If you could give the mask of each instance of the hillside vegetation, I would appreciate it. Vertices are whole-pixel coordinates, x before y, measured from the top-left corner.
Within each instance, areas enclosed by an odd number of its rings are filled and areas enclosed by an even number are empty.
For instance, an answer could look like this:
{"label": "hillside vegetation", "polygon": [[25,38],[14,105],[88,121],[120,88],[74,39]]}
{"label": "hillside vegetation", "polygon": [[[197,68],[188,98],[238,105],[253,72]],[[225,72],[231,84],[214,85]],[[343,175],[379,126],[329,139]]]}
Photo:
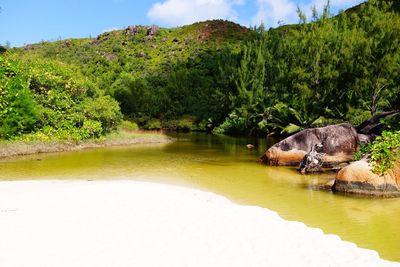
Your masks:
{"label": "hillside vegetation", "polygon": [[[19,90],[27,96],[16,101],[27,101],[20,113],[27,114],[28,119],[17,126],[8,126],[17,120],[9,114],[0,114],[11,123],[2,123],[1,137],[8,137],[24,133],[53,131],[58,129],[91,130],[83,136],[98,135],[113,128],[120,120],[119,110],[113,99],[118,101],[124,118],[137,122],[142,128],[151,129],[166,128],[182,130],[212,130],[216,133],[264,135],[271,134],[289,134],[307,127],[324,125],[334,122],[349,121],[355,124],[380,111],[400,108],[400,19],[397,2],[372,0],[332,18],[328,4],[320,14],[314,9],[311,21],[306,19],[303,13],[299,12],[300,23],[267,30],[262,27],[249,29],[233,23],[219,20],[202,22],[178,28],[168,29],[151,26],[131,26],[126,29],[103,33],[96,38],[71,39],[35,44],[3,52],[3,56],[0,75],[7,81],[8,91]],[[58,118],[60,106],[48,104],[48,91],[60,94],[59,99],[67,98],[62,111],[70,114],[65,125],[57,125],[65,120]],[[37,71],[47,87],[44,93],[37,91],[36,79],[30,79]],[[20,70],[17,76],[9,77],[7,73],[9,64]],[[19,74],[22,78],[20,90],[10,84]],[[108,111],[100,111],[96,109],[97,104],[102,108],[109,107]],[[52,78],[46,78],[48,67],[53,74]],[[54,123],[48,123],[47,117],[54,118]],[[68,90],[69,83],[76,89]],[[103,115],[92,115],[98,111]]]}
{"label": "hillside vegetation", "polygon": [[91,81],[85,78],[76,71],[60,63],[45,61],[36,58],[32,60],[17,60],[13,54],[5,58],[0,58],[0,114],[0,138],[5,139],[41,140],[60,139],[82,140],[97,137],[116,128],[122,117],[118,103],[109,96],[105,96]]}

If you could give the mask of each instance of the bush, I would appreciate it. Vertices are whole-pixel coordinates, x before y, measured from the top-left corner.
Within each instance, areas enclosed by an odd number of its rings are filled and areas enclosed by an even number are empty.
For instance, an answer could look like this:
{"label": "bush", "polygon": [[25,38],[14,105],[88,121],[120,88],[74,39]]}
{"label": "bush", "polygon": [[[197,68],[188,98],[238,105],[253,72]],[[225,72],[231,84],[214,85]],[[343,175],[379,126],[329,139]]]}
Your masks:
{"label": "bush", "polygon": [[125,120],[123,120],[120,125],[120,126],[122,129],[134,131],[139,130],[139,126],[134,122],[129,121]]}
{"label": "bush", "polygon": [[346,116],[347,121],[348,121],[354,125],[358,125],[365,121],[371,117],[371,113],[369,111],[361,109],[354,109],[350,108],[347,115]]}
{"label": "bush", "polygon": [[395,114],[395,115],[387,117],[383,119],[381,119],[381,123],[385,124],[384,125],[384,128],[390,131],[393,131],[400,130],[400,114]]}
{"label": "bush", "polygon": [[180,119],[178,122],[177,129],[178,131],[187,132],[192,131],[194,127],[194,123],[192,119],[188,118],[183,118],[185,119]]}
{"label": "bush", "polygon": [[109,96],[104,96],[94,99],[89,99],[85,101],[84,106],[84,112],[85,116],[89,119],[101,122],[102,128],[105,133],[107,133],[114,129],[118,126],[122,119],[122,115],[120,111],[118,103],[113,99]]}
{"label": "bush", "polygon": [[28,83],[26,77],[18,75],[19,69],[19,65],[4,60],[0,58],[0,138],[5,138],[9,139],[26,132],[32,131],[35,124],[38,119],[38,109],[36,101],[34,99],[32,94],[28,88]]}
{"label": "bush", "polygon": [[220,125],[218,127],[214,128],[212,132],[215,134],[241,134],[245,133],[246,127],[246,119],[238,116],[234,113],[231,113],[228,118],[226,118],[224,122]]}
{"label": "bush", "polygon": [[100,121],[86,120],[81,128],[81,135],[82,139],[97,138],[99,138],[101,135],[103,131],[102,125]]}
{"label": "bush", "polygon": [[201,131],[212,132],[213,128],[213,122],[211,118],[207,119],[209,120],[203,120],[197,123],[197,124],[193,130],[197,131]]}
{"label": "bush", "polygon": [[158,119],[152,119],[148,120],[145,126],[145,129],[150,130],[160,130],[162,128],[161,125],[161,121]]}
{"label": "bush", "polygon": [[73,69],[63,64],[45,61],[33,57],[23,61],[11,57],[6,59],[0,57],[0,138],[12,139],[17,138],[31,140],[35,138],[39,140],[52,140],[56,139],[79,140],[90,138],[97,138],[101,135],[115,129],[120,122],[122,116],[117,102],[108,96],[99,96],[98,88]]}
{"label": "bush", "polygon": [[162,127],[163,129],[179,131],[180,132],[189,132],[195,129],[194,119],[190,117],[186,117],[178,120],[173,120],[163,121],[162,123]]}
{"label": "bush", "polygon": [[177,130],[178,126],[178,120],[165,120],[167,121],[162,121],[162,123],[161,127],[166,130],[172,131]]}
{"label": "bush", "polygon": [[360,151],[353,156],[357,160],[361,159],[363,156],[367,155],[369,156],[369,160],[372,166],[372,171],[377,174],[382,175],[386,174],[388,170],[392,169],[395,163],[400,157],[400,131],[394,132],[386,131],[382,133],[382,136],[378,136],[373,142],[367,145],[361,147]]}

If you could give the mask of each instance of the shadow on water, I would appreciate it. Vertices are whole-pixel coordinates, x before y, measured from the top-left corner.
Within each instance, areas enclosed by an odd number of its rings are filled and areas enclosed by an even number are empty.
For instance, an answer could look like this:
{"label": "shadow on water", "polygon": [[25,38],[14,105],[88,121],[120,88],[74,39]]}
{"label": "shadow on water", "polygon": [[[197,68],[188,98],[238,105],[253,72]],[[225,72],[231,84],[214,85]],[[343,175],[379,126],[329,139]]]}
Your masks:
{"label": "shadow on water", "polygon": [[[266,148],[274,144],[276,140],[246,138],[220,137],[196,133],[191,134],[172,134],[178,141],[167,144],[139,145],[124,147],[115,147],[83,151],[30,156],[0,161],[0,180],[49,179],[82,179],[86,180],[103,179],[125,179],[174,184],[215,192],[241,204],[258,206],[276,210],[284,219],[302,221],[309,226],[321,228],[327,233],[337,234],[343,239],[354,242],[360,246],[378,251],[383,258],[400,261],[400,199],[380,199],[358,198],[335,194],[328,190],[323,190],[334,177],[335,173],[327,173],[316,175],[302,175],[296,172],[296,168],[264,166],[257,163],[258,158],[264,153]],[[254,149],[245,148],[248,143],[255,145]]]}

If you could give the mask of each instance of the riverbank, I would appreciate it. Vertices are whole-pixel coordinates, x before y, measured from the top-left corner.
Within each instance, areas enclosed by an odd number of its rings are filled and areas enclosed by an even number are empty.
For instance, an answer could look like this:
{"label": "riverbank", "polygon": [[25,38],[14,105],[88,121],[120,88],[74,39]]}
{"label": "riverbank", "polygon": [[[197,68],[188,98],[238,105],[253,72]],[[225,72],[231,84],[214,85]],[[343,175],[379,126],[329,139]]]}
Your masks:
{"label": "riverbank", "polygon": [[0,253],[0,265],[4,267],[15,266],[219,266],[399,266],[400,264],[382,260],[375,251],[358,248],[352,243],[340,240],[337,236],[324,234],[321,230],[308,227],[301,223],[285,221],[272,211],[254,206],[240,206],[212,193],[174,186],[131,181],[20,181],[16,182],[0,182]]}
{"label": "riverbank", "polygon": [[36,141],[6,141],[0,142],[0,158],[5,158],[9,157],[44,153],[63,152],[70,151],[76,151],[86,149],[98,148],[102,147],[117,146],[139,144],[166,143],[171,142],[173,139],[161,133],[155,132],[131,131],[120,130],[99,139],[91,139],[83,141],[54,140]]}

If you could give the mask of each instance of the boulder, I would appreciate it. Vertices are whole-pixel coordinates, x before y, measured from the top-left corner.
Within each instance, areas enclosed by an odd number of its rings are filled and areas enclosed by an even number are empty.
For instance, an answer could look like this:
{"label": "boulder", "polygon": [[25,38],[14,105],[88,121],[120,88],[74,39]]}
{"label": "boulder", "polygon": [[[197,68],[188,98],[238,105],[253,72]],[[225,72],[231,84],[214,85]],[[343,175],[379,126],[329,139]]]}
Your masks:
{"label": "boulder", "polygon": [[334,184],[332,188],[335,191],[347,193],[381,196],[400,196],[400,158],[395,164],[393,169],[388,171],[385,175],[379,175],[372,172],[371,167],[367,159],[361,159],[363,160],[356,161],[343,168],[337,173]]}
{"label": "boulder", "polygon": [[287,138],[279,142],[267,150],[260,160],[262,162],[271,165],[275,165],[298,166],[305,156],[311,150],[314,145],[319,144],[323,146],[321,153],[324,153],[323,161],[325,165],[328,165],[351,161],[353,156],[353,153],[357,151],[359,144],[359,137],[354,126],[348,123],[344,123],[318,128],[306,129]]}
{"label": "boulder", "polygon": [[130,27],[126,28],[125,33],[126,31],[126,35],[135,35],[137,34],[139,30],[137,26],[128,26]]}
{"label": "boulder", "polygon": [[152,36],[157,35],[155,34],[159,31],[159,27],[157,25],[153,25],[148,27],[147,28],[147,36]]}

